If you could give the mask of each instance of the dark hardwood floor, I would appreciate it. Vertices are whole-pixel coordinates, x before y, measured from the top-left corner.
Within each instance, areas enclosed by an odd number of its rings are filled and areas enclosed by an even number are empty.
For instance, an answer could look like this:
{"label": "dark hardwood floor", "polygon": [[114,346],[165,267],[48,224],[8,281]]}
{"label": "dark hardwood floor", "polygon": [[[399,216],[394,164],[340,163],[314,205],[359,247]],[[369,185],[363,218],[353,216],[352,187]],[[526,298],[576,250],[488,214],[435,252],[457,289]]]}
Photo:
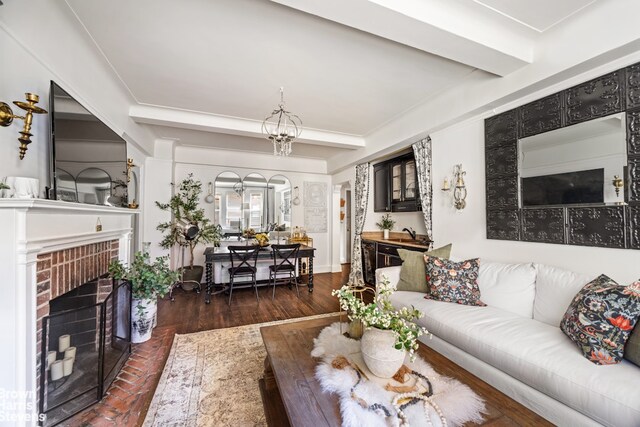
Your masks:
{"label": "dark hardwood floor", "polygon": [[337,299],[331,296],[331,290],[341,287],[348,280],[349,264],[344,264],[342,273],[322,273],[314,275],[314,291],[310,294],[306,286],[299,286],[300,298],[296,293],[295,288],[290,289],[286,286],[277,286],[275,299],[272,300],[272,287],[263,287],[258,289],[259,299],[257,302],[253,288],[234,290],[231,304],[227,305],[228,297],[225,293],[213,297],[210,305],[204,304],[204,292],[198,294],[193,291],[185,292],[178,288],[174,293],[175,301],[171,302],[167,297],[158,303],[158,328],[171,328],[180,334],[287,319],[335,312],[339,310]]}

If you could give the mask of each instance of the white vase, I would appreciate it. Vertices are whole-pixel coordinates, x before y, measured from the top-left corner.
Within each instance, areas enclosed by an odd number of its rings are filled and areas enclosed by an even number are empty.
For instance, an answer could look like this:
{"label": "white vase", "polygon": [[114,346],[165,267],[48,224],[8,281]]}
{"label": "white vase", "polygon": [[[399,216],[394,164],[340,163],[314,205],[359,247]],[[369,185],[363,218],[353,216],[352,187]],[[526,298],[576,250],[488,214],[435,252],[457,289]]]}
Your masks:
{"label": "white vase", "polygon": [[361,352],[364,360],[368,368],[375,376],[383,378],[390,378],[398,371],[404,362],[406,350],[399,350],[395,349],[396,333],[390,330],[383,330],[376,328],[367,328],[364,333],[361,340]]}
{"label": "white vase", "polygon": [[154,325],[154,321],[157,311],[157,299],[132,299],[131,317],[131,343],[141,343],[150,339],[151,337]]}
{"label": "white vase", "polygon": [[389,238],[390,230],[386,229],[384,229],[383,232],[383,238],[384,240],[388,240]]}

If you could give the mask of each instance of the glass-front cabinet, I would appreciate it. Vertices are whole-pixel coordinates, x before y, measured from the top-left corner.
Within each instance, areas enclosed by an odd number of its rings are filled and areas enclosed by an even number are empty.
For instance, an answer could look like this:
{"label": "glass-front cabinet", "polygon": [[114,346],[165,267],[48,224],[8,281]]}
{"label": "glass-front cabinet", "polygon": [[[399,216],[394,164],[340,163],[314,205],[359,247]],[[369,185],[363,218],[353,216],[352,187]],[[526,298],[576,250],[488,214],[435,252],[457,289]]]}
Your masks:
{"label": "glass-front cabinet", "polygon": [[391,211],[396,212],[407,212],[420,210],[419,196],[417,180],[417,173],[415,159],[412,152],[404,155],[400,156],[374,166],[374,212],[387,212]]}

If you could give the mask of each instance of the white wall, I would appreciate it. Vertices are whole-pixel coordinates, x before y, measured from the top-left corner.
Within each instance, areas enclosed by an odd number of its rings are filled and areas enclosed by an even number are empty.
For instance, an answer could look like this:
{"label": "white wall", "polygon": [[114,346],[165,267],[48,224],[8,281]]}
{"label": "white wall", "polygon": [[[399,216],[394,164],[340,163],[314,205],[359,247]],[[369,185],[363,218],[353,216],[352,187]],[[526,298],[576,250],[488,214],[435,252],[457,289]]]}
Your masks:
{"label": "white wall", "polygon": [[[214,212],[214,205],[205,203],[207,183],[214,182],[217,175],[222,172],[229,171],[235,172],[242,178],[253,172],[259,173],[267,179],[275,175],[284,175],[290,180],[292,189],[297,185],[302,202],[299,206],[292,205],[292,227],[299,226],[304,227],[304,182],[326,182],[327,188],[328,232],[324,233],[307,233],[313,238],[316,249],[314,264],[314,272],[318,273],[331,271],[332,267],[331,255],[333,250],[332,233],[334,228],[339,230],[339,223],[334,226],[331,213],[333,212],[331,177],[325,173],[313,173],[304,171],[322,171],[326,170],[325,162],[311,159],[275,158],[271,155],[233,152],[222,150],[207,149],[184,146],[179,146],[175,152],[174,175],[175,182],[179,182],[191,173],[203,183],[203,192],[201,198],[200,206],[205,209],[205,214],[212,219]],[[203,253],[205,245],[196,249],[195,263],[200,264],[205,263]],[[154,228],[157,222],[155,221],[146,225],[147,230]]]}
{"label": "white wall", "polygon": [[[40,95],[40,105],[49,111],[49,90],[50,80],[54,80],[89,110],[120,135],[125,135],[129,145],[145,155],[149,154],[153,139],[150,133],[129,118],[128,113],[132,98],[69,9],[64,1],[26,0],[17,2],[5,2],[0,8],[0,99],[10,104],[15,100],[24,100],[24,92],[32,92]],[[48,185],[49,175],[49,115],[35,115],[32,129],[33,136],[24,160],[18,158],[18,134],[23,122],[17,119],[9,128],[0,128],[0,176],[22,176],[40,179],[40,195],[44,197],[44,187]],[[22,114],[22,110],[15,106],[13,114]]]}

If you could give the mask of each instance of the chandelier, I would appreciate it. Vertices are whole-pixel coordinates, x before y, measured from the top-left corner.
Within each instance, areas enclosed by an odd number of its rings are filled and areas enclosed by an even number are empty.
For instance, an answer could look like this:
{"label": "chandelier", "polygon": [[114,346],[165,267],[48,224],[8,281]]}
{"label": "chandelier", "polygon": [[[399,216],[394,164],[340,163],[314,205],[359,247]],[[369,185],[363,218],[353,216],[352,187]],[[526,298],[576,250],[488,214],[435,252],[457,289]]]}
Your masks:
{"label": "chandelier", "polygon": [[281,101],[276,109],[263,121],[262,128],[263,135],[273,143],[274,151],[274,155],[279,156],[287,156],[291,154],[292,150],[292,142],[301,135],[302,127],[302,123],[299,117],[285,110],[284,93],[283,86],[280,90]]}

